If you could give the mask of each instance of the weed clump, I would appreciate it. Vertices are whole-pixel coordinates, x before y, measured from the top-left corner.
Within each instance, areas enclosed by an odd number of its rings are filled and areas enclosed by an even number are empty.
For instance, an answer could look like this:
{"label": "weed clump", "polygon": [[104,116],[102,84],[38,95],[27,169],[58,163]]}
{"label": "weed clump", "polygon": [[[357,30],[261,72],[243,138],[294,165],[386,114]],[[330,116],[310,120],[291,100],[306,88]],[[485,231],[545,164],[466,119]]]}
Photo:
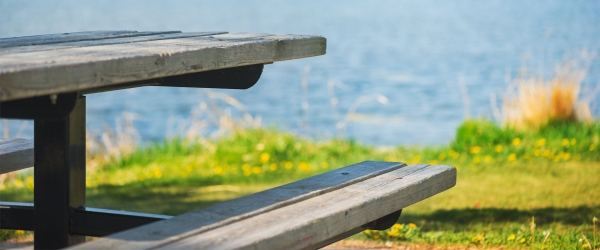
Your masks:
{"label": "weed clump", "polygon": [[580,94],[581,88],[581,82],[586,77],[587,69],[579,69],[569,64],[558,69],[555,77],[549,80],[544,80],[539,77],[519,78],[513,83],[503,101],[502,108],[501,122],[503,126],[519,130],[533,130],[538,129],[549,123],[560,122],[592,122],[592,116],[589,105],[589,102],[582,99]]}

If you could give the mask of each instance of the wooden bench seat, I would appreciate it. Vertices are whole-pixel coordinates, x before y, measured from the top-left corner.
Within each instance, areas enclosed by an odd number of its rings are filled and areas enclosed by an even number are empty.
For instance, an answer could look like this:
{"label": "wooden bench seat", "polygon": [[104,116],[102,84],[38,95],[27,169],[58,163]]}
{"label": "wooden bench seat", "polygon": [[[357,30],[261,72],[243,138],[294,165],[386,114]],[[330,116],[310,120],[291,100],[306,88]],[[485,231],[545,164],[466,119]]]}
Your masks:
{"label": "wooden bench seat", "polygon": [[26,168],[33,167],[34,163],[33,150],[33,140],[21,139],[16,138],[14,139],[0,139],[0,174],[3,174],[24,169]]}
{"label": "wooden bench seat", "polygon": [[[152,249],[156,248],[173,249],[309,249],[321,247],[373,226],[373,222],[381,218],[398,212],[403,208],[455,186],[456,180],[456,171],[454,167],[419,164],[409,166],[399,163],[366,161],[309,178],[199,210],[111,235],[95,241],[74,246],[73,249]],[[389,228],[398,218],[394,216]]]}

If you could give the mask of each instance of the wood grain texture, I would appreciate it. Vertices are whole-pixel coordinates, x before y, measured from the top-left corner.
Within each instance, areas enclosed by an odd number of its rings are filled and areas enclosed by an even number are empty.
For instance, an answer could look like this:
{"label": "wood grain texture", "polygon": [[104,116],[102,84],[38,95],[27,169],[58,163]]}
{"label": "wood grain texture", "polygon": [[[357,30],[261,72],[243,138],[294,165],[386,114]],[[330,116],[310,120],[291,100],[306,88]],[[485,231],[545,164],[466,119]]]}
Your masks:
{"label": "wood grain texture", "polygon": [[130,31],[87,31],[85,32],[78,32],[55,34],[41,35],[5,38],[0,38],[0,48],[9,48],[14,47],[36,45],[51,44],[69,42],[94,40],[107,39],[122,37],[127,37],[174,33],[181,33],[181,31],[144,32]]}
{"label": "wood grain texture", "polygon": [[299,181],[223,203],[201,210],[177,216],[169,220],[154,223],[131,230],[115,234],[78,247],[82,249],[146,249],[172,242],[244,220],[251,217],[298,203],[358,183],[406,166],[402,163],[380,162],[368,161],[335,170]]}
{"label": "wood grain texture", "polygon": [[33,140],[21,139],[0,139],[0,174],[2,174],[27,168],[33,167],[34,163]]}
{"label": "wood grain texture", "polygon": [[157,32],[140,32],[138,36],[117,37],[119,36],[97,40],[90,40],[67,42],[28,46],[22,46],[7,48],[0,50],[0,55],[14,54],[32,52],[67,49],[79,47],[85,47],[105,45],[131,43],[147,41],[192,37],[212,35],[225,34],[226,32],[215,31],[217,32],[199,32],[179,33],[153,34]]}
{"label": "wood grain texture", "polygon": [[326,44],[325,38],[317,36],[249,34],[224,34],[202,37],[176,38],[172,39],[74,48],[23,53],[4,54],[0,58],[0,101],[5,101],[37,96],[75,91],[155,78],[233,67],[274,62],[321,55],[325,54]]}
{"label": "wood grain texture", "polygon": [[456,181],[456,171],[453,167],[443,166],[411,165],[326,194],[285,207],[255,216],[243,221],[197,235],[191,236],[171,244],[156,246],[162,249],[311,249],[319,247],[319,243],[374,220],[425,199],[454,186]]}

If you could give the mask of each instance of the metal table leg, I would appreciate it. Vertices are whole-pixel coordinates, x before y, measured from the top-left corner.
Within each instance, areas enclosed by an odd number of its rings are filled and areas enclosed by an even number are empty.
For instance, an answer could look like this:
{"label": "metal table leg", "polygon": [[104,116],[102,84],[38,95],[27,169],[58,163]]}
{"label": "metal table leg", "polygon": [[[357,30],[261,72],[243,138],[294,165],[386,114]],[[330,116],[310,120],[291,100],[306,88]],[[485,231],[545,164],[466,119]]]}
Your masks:
{"label": "metal table leg", "polygon": [[51,249],[62,248],[86,241],[84,236],[69,235],[69,222],[71,207],[77,207],[85,205],[85,110],[85,97],[78,98],[75,108],[66,117],[51,119],[35,119],[34,126],[34,232],[35,239],[34,246],[37,249]]}

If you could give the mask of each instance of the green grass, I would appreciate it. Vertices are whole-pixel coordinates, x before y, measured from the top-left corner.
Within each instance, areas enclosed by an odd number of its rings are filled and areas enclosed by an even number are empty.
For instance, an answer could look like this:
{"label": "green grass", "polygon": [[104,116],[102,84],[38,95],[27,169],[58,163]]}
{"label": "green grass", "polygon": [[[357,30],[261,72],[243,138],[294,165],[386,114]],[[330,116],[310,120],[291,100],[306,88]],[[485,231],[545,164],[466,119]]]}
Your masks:
{"label": "green grass", "polygon": [[[370,231],[355,238],[409,244],[497,246],[521,248],[541,248],[546,232],[551,233],[543,245],[549,249],[583,249],[582,233],[593,243],[592,217],[600,217],[600,123],[551,123],[533,132],[520,132],[501,128],[488,121],[467,121],[457,130],[457,138],[448,146],[420,148],[416,147],[375,148],[346,140],[326,140],[318,142],[271,129],[257,129],[241,131],[216,140],[187,141],[176,139],[142,148],[124,158],[90,170],[87,177],[87,206],[175,215],[197,209],[364,160],[380,160],[453,165],[458,168],[458,179],[456,187],[405,209],[399,221],[405,226],[385,231]],[[33,182],[30,174],[24,173],[5,185],[0,191],[3,200],[18,201],[32,201]],[[531,217],[535,217],[534,242],[531,241]],[[0,237],[14,237],[15,232],[4,230]]]}
{"label": "green grass", "polygon": [[[386,237],[391,230],[370,233],[363,236],[372,239],[376,233],[382,240],[403,241],[440,245],[474,245],[527,247],[531,244],[530,221],[535,216],[535,248],[540,249],[544,236],[544,232],[550,232],[550,236],[544,245],[550,249],[582,249],[583,243],[579,241],[583,232],[589,240],[593,240],[592,218],[600,216],[600,188],[599,184],[600,162],[570,162],[560,163],[550,162],[533,165],[521,163],[477,168],[466,168],[459,171],[457,185],[451,189],[405,209],[398,222],[405,224],[416,223],[418,232],[407,239],[398,237]],[[514,234],[515,239],[508,240]]]}

